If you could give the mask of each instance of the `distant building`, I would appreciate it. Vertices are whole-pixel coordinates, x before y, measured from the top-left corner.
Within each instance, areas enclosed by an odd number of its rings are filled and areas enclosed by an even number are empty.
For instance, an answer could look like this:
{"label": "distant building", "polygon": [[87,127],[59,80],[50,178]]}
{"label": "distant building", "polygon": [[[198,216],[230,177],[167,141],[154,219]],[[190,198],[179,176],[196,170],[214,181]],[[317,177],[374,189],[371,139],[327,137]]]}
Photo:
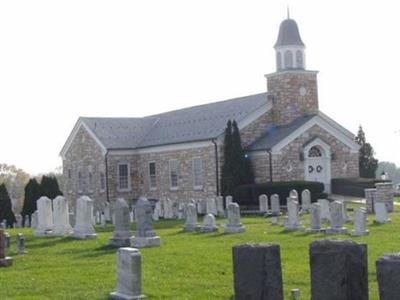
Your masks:
{"label": "distant building", "polygon": [[79,118],[61,152],[65,182],[64,193],[71,201],[84,194],[93,198],[97,209],[101,209],[106,202],[117,198],[136,199],[141,195],[158,199],[162,197],[183,201],[206,198],[216,196],[220,191],[218,178],[221,172],[224,129],[229,119],[237,121],[248,157],[252,160],[257,182],[299,180],[319,181],[324,183],[326,192],[330,192],[331,178],[358,177],[358,144],[354,142],[354,135],[323,113],[318,108],[317,71],[306,70],[305,46],[301,39],[296,21],[289,18],[281,22],[278,38],[274,47],[276,51],[276,72],[266,75],[268,92],[164,113],[140,118]]}

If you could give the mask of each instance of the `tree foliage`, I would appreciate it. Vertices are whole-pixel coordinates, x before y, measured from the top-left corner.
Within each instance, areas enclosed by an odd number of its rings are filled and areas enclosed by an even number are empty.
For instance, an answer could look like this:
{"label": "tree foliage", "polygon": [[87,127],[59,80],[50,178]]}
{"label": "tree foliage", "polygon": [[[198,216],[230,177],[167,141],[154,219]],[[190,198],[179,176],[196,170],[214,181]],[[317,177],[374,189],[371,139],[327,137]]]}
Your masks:
{"label": "tree foliage", "polygon": [[40,186],[35,178],[31,178],[25,187],[24,191],[25,191],[23,208],[21,214],[23,216],[30,216],[37,208],[36,202],[41,196]]}
{"label": "tree foliage", "polygon": [[6,185],[4,183],[0,185],[0,221],[1,221],[5,219],[7,222],[7,226],[13,226],[13,225],[16,221],[15,215],[14,214],[12,210],[12,206],[11,201]]}
{"label": "tree foliage", "polygon": [[400,182],[400,168],[397,167],[395,163],[389,162],[379,162],[378,165],[378,167],[375,174],[376,178],[380,179],[382,173],[384,172],[388,175],[388,179],[392,181],[395,184],[399,184]]}
{"label": "tree foliage", "polygon": [[59,188],[59,186],[56,177],[43,175],[40,184],[40,192],[41,196],[45,196],[51,199],[53,199],[60,195],[63,195]]}
{"label": "tree foliage", "polygon": [[378,167],[378,160],[374,158],[374,152],[373,148],[366,140],[365,134],[360,124],[358,133],[355,139],[356,142],[361,146],[359,152],[359,169],[361,177],[370,178],[375,178],[375,174]]}

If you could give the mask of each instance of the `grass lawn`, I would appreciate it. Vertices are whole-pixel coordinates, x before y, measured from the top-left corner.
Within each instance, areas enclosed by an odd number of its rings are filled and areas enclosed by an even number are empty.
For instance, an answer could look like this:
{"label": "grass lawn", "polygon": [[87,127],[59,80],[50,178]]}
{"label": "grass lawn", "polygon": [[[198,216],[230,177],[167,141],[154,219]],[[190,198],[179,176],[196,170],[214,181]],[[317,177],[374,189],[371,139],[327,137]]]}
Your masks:
{"label": "grass lawn", "polygon": [[[242,221],[246,226],[246,234],[226,235],[219,233],[202,234],[198,233],[185,233],[181,231],[183,221],[157,221],[154,227],[161,238],[162,247],[142,249],[143,283],[143,293],[150,299],[231,299],[233,292],[232,257],[232,246],[239,244],[251,242],[280,244],[283,270],[285,298],[289,299],[291,288],[300,288],[303,299],[310,299],[309,244],[314,240],[323,238],[324,234],[309,234],[302,232],[286,233],[283,228],[269,225],[270,219],[261,217],[243,217]],[[12,229],[7,231],[12,235],[12,245],[8,255],[15,257],[13,267],[0,269],[0,299],[108,299],[108,294],[116,288],[116,249],[106,246],[113,230],[112,225],[108,225],[107,229],[97,228],[98,239],[82,241],[69,238],[35,238],[30,229]],[[353,238],[359,242],[366,242],[368,246],[370,299],[378,299],[375,263],[376,259],[387,252],[400,252],[400,216],[398,212],[391,214],[392,223],[384,225],[373,224],[373,217],[369,217],[370,236]],[[26,237],[26,246],[28,254],[21,256],[16,255],[15,235],[22,231]],[[303,221],[308,226],[308,216]],[[219,218],[218,224],[226,222]],[[346,225],[350,230],[352,225]],[[350,236],[341,236],[346,239]]]}

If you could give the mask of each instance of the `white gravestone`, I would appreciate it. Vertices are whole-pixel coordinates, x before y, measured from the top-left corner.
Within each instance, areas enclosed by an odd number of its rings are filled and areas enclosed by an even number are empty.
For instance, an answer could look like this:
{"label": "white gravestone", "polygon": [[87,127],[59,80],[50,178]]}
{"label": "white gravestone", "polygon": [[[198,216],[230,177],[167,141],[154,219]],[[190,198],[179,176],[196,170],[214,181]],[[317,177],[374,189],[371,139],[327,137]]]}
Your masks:
{"label": "white gravestone", "polygon": [[203,232],[213,232],[218,230],[217,226],[216,225],[215,218],[213,214],[208,214],[204,217],[203,224],[203,225],[200,230]]}
{"label": "white gravestone", "polygon": [[228,224],[224,224],[224,232],[227,233],[240,233],[245,231],[245,227],[240,221],[240,208],[238,204],[236,203],[231,203],[228,207]]}
{"label": "white gravestone", "polygon": [[324,231],[328,234],[346,234],[348,233],[347,229],[343,226],[345,222],[344,218],[343,217],[343,203],[338,201],[333,201],[335,202],[330,203],[330,209],[331,227],[325,230],[327,231]]}
{"label": "white gravestone", "polygon": [[178,205],[178,218],[179,220],[184,219],[185,208],[185,204],[181,202]]}
{"label": "white gravestone", "polygon": [[109,202],[106,202],[104,206],[104,211],[105,221],[107,222],[111,222],[111,210]]}
{"label": "white gravestone", "polygon": [[354,214],[354,229],[351,233],[351,235],[356,236],[360,236],[367,235],[370,233],[367,229],[367,209],[365,208],[356,208]]}
{"label": "white gravestone", "polygon": [[296,198],[296,201],[298,201],[298,194],[297,190],[293,189],[292,189],[289,194],[289,198]]}
{"label": "white gravestone", "polygon": [[259,196],[259,211],[262,213],[267,213],[269,209],[268,204],[268,199],[267,195],[263,194]]}
{"label": "white gravestone", "polygon": [[330,204],[329,200],[325,199],[318,199],[318,203],[320,204],[321,212],[321,222],[329,222],[330,220]]}
{"label": "white gravestone", "polygon": [[186,231],[190,232],[195,231],[199,229],[197,214],[197,212],[195,204],[191,203],[190,202],[187,206],[186,211],[186,221],[184,227],[184,231]]}
{"label": "white gravestone", "polygon": [[79,239],[85,239],[98,238],[92,223],[93,209],[93,201],[87,196],[83,196],[78,198],[77,202],[76,211],[76,221],[75,225],[73,229],[72,237]]}
{"label": "white gravestone", "polygon": [[155,203],[155,206],[153,214],[153,220],[159,220],[159,218],[163,216],[162,211],[162,205],[160,200]]}
{"label": "white gravestone", "polygon": [[38,223],[38,211],[36,210],[33,214],[32,212],[31,219],[31,228],[35,229],[36,230]]}
{"label": "white gravestone", "polygon": [[271,214],[274,216],[279,216],[281,214],[280,207],[280,202],[279,195],[275,194],[274,194],[270,196],[271,204]]}
{"label": "white gravestone", "polygon": [[52,204],[51,200],[47,197],[43,196],[44,197],[40,197],[37,201],[38,215],[38,221],[35,233],[36,236],[43,236],[50,235],[52,234],[53,226],[53,219]]}
{"label": "white gravestone", "polygon": [[318,203],[313,203],[311,206],[311,221],[310,228],[306,231],[311,232],[320,232],[321,230],[321,224],[320,209],[320,204]]}
{"label": "white gravestone", "polygon": [[131,246],[135,248],[156,247],[160,247],[160,237],[156,235],[155,231],[153,230],[152,223],[152,207],[149,201],[144,197],[140,197],[136,204],[136,211],[135,209],[136,217],[136,230],[135,234],[131,239]]}
{"label": "white gravestone", "polygon": [[23,219],[21,215],[19,214],[17,215],[15,215],[16,221],[17,221],[16,224],[16,228],[22,228],[22,219]]}
{"label": "white gravestone", "polygon": [[206,213],[209,214],[213,214],[215,217],[217,214],[217,208],[215,198],[208,198],[207,201],[206,206],[207,204],[206,209]]}
{"label": "white gravestone", "polygon": [[304,189],[301,194],[302,204],[302,211],[305,212],[310,212],[311,208],[311,194],[309,190],[308,189]]}
{"label": "white gravestone", "polygon": [[118,268],[117,273],[117,291],[110,293],[110,299],[121,300],[127,300],[140,299],[145,297],[142,293],[142,277],[141,258],[141,254],[139,250],[134,248],[125,247],[125,248],[118,248],[117,263]]}
{"label": "white gravestone", "polygon": [[225,206],[226,208],[230,205],[229,204],[233,203],[233,197],[230,195],[229,195],[225,197]]}
{"label": "white gravestone", "polygon": [[112,238],[109,239],[109,244],[113,246],[120,247],[130,246],[130,240],[132,233],[130,230],[130,210],[128,205],[123,198],[117,198],[115,205],[115,229]]}
{"label": "white gravestone", "polygon": [[383,202],[375,202],[374,204],[374,208],[376,221],[377,223],[386,224],[384,223],[389,223],[390,221],[388,214],[388,210],[386,204]]}
{"label": "white gravestone", "polygon": [[351,222],[352,220],[351,215],[350,217],[347,213],[347,204],[343,199],[343,207],[342,207],[343,209],[342,214],[343,212],[343,218],[345,222]]}
{"label": "white gravestone", "polygon": [[287,220],[287,224],[285,226],[287,231],[288,230],[303,230],[304,228],[301,222],[299,214],[299,204],[296,197],[289,197],[287,203],[288,216]]}
{"label": "white gravestone", "polygon": [[222,196],[217,196],[216,199],[217,210],[218,216],[223,217],[225,217],[224,200]]}
{"label": "white gravestone", "polygon": [[57,196],[53,201],[53,225],[54,223],[53,235],[57,236],[61,236],[68,235],[72,233],[72,228],[69,222],[69,214],[68,203],[66,199],[62,196]]}
{"label": "white gravestone", "polygon": [[164,198],[163,201],[164,215],[164,219],[173,219],[173,204],[172,200],[168,198]]}

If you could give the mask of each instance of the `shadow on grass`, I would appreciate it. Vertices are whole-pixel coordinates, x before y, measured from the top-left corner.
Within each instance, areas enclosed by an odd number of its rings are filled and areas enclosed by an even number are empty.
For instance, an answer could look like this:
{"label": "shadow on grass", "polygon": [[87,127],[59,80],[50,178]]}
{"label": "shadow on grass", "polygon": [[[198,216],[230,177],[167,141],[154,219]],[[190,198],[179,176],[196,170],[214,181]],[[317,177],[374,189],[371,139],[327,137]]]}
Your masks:
{"label": "shadow on grass", "polygon": [[104,255],[115,253],[117,252],[119,248],[109,245],[103,245],[103,246],[93,249],[84,249],[81,251],[77,251],[73,254],[77,254],[77,258],[79,259],[84,258],[82,259],[97,257]]}
{"label": "shadow on grass", "polygon": [[[70,237],[61,237],[63,238],[57,237],[38,237],[36,238],[28,239],[27,241],[27,245],[29,242],[29,248],[36,249],[34,248],[38,248],[49,247],[54,246],[62,243],[66,243],[75,241],[76,240]],[[43,239],[43,242],[37,242],[37,239]],[[30,244],[31,241],[35,241],[35,243],[34,244]]]}

